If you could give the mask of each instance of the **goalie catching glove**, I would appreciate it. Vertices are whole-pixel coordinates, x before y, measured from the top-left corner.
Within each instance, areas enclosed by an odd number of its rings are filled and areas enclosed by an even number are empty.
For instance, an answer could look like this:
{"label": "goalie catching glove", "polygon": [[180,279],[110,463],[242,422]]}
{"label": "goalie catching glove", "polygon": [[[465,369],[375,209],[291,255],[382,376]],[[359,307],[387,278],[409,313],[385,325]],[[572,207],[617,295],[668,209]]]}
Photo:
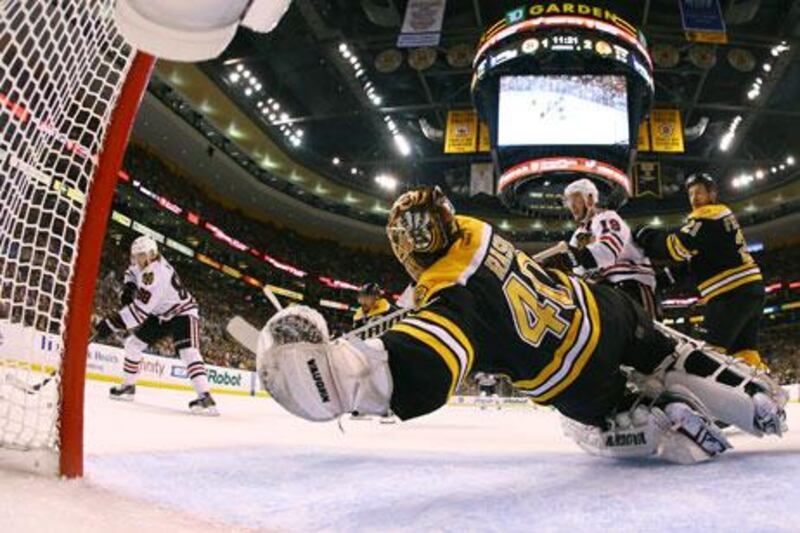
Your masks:
{"label": "goalie catching glove", "polygon": [[388,355],[381,341],[376,339],[366,341],[341,339],[331,342],[325,319],[314,309],[297,305],[280,311],[269,320],[260,335],[257,353],[257,372],[263,385],[281,406],[293,414],[310,421],[327,421],[355,411],[364,414],[383,415],[388,412],[392,389],[392,382],[387,361]]}

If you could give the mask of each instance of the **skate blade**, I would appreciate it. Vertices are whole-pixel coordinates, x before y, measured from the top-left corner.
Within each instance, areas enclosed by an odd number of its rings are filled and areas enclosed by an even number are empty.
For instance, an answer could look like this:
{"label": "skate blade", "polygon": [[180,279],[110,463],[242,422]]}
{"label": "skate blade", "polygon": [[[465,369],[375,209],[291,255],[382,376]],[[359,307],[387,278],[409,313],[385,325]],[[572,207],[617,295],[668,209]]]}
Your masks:
{"label": "skate blade", "polygon": [[219,411],[214,407],[207,407],[209,408],[201,407],[193,407],[189,409],[193,415],[200,416],[215,417],[220,415]]}
{"label": "skate blade", "polygon": [[130,402],[134,401],[134,396],[132,395],[120,395],[122,396],[109,395],[109,398],[115,401]]}

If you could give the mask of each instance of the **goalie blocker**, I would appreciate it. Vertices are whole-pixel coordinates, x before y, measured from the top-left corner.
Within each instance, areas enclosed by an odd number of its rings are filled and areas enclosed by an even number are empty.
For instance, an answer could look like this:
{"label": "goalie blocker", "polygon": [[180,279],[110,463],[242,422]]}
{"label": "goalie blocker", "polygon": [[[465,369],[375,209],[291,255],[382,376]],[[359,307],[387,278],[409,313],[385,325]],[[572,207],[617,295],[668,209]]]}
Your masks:
{"label": "goalie blocker", "polygon": [[437,189],[423,189],[401,195],[390,215],[388,231],[394,253],[416,281],[416,310],[377,339],[330,341],[324,319],[314,310],[297,305],[273,316],[261,333],[258,351],[258,373],[264,385],[281,405],[296,415],[314,421],[330,420],[352,411],[380,415],[390,409],[402,420],[424,415],[443,406],[469,372],[503,373],[535,402],[552,405],[571,420],[569,434],[591,453],[616,457],[657,456],[681,463],[707,459],[730,447],[713,423],[716,419],[756,435],[781,434],[786,396],[767,376],[669,330],[657,329],[641,307],[610,287],[594,286],[556,271],[546,271],[481,221],[455,215],[448,201]]}

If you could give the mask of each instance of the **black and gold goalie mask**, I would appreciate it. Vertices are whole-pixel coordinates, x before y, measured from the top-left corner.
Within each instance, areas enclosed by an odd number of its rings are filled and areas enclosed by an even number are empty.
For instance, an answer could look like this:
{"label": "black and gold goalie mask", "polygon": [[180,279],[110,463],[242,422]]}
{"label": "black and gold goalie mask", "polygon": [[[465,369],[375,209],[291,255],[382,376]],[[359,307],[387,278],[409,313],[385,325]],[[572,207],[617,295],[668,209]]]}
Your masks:
{"label": "black and gold goalie mask", "polygon": [[439,187],[425,187],[406,192],[396,200],[390,212],[387,227],[387,233],[394,254],[414,280],[418,280],[421,273],[443,255],[457,236],[458,230],[453,206]]}

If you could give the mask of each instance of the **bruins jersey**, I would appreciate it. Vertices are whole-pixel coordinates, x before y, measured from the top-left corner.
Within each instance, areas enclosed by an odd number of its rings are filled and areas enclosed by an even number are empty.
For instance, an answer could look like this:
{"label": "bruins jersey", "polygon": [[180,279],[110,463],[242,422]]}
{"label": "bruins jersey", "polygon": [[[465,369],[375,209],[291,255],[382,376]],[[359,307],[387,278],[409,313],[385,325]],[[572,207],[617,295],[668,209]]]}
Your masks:
{"label": "bruins jersey", "polygon": [[365,325],[369,322],[374,320],[390,312],[392,308],[387,299],[383,298],[378,298],[375,303],[375,304],[370,310],[365,312],[361,305],[354,314],[353,319],[353,327],[357,328]]}
{"label": "bruins jersey", "polygon": [[469,374],[478,371],[506,375],[518,389],[540,403],[554,403],[578,379],[597,350],[603,326],[593,290],[584,280],[553,270],[546,270],[494,231],[491,226],[475,219],[457,216],[460,235],[445,255],[422,273],[416,286],[416,310],[380,337],[388,351],[394,386],[391,409],[402,419],[423,415],[442,406]]}
{"label": "bruins jersey", "polygon": [[748,252],[746,240],[735,216],[729,208],[721,204],[712,204],[694,210],[689,216],[686,224],[677,231],[658,231],[647,234],[641,243],[650,257],[675,261],[688,261],[697,282],[697,287],[701,297],[707,301],[744,285],[762,282],[762,275],[759,267]]}

